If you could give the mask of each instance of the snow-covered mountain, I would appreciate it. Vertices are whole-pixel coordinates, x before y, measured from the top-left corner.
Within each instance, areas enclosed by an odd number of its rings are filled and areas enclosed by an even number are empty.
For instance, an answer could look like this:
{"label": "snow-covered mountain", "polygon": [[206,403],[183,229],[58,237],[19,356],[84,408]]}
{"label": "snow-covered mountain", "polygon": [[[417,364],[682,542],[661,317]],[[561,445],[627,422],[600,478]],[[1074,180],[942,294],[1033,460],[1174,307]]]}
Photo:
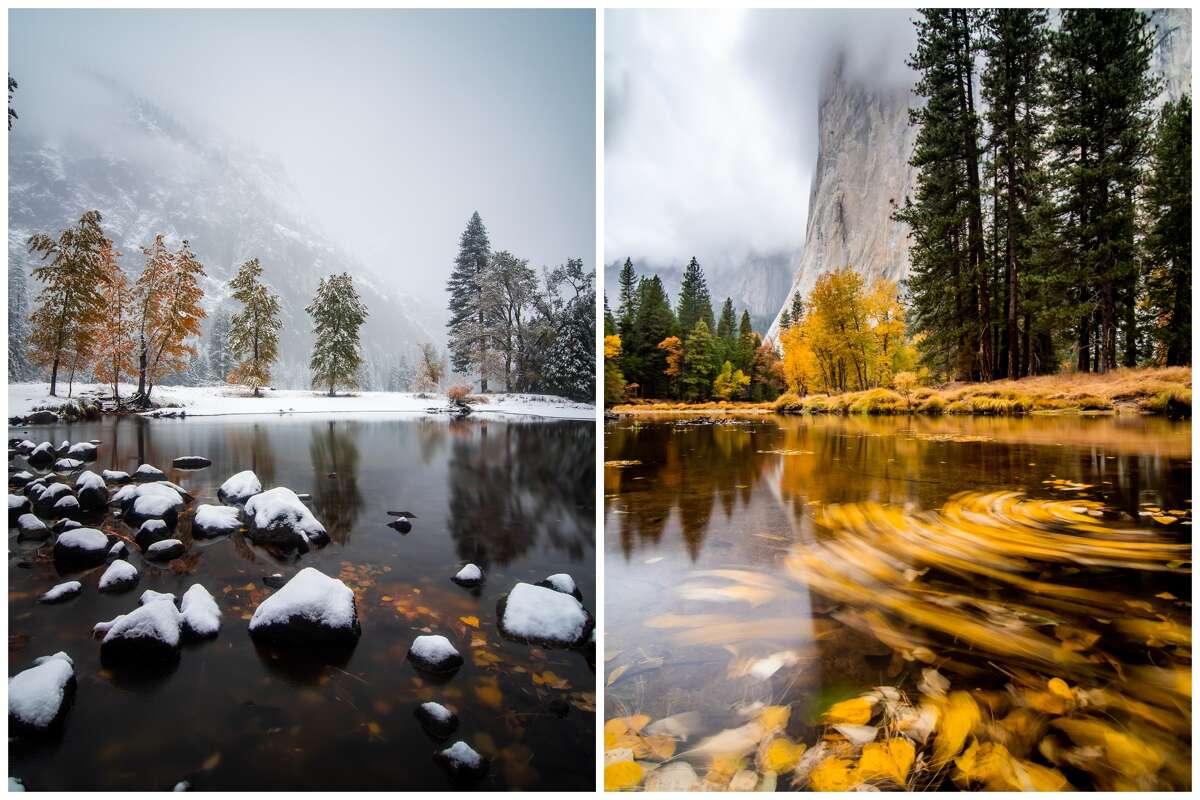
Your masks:
{"label": "snow-covered mountain", "polygon": [[[281,164],[270,157],[197,136],[167,112],[106,78],[91,76],[98,90],[109,98],[119,118],[118,131],[99,144],[75,133],[54,138],[35,136],[18,123],[10,133],[9,168],[9,253],[10,287],[18,270],[28,275],[33,262],[25,243],[32,232],[56,233],[93,208],[103,214],[103,227],[122,253],[121,264],[135,275],[144,264],[140,249],[161,232],[173,245],[186,238],[206,270],[204,307],[210,312],[229,300],[228,281],[242,262],[256,256],[263,266],[265,280],[280,294],[285,319],[275,383],[290,387],[305,386],[312,339],[310,319],[304,311],[323,276],[342,271],[350,272],[371,314],[363,330],[364,355],[378,370],[385,370],[402,354],[410,359],[419,342],[444,343],[444,303],[416,299],[403,291],[402,265],[396,265],[397,275],[379,276],[323,233],[309,216]],[[38,288],[31,282],[28,287],[31,301]]]}

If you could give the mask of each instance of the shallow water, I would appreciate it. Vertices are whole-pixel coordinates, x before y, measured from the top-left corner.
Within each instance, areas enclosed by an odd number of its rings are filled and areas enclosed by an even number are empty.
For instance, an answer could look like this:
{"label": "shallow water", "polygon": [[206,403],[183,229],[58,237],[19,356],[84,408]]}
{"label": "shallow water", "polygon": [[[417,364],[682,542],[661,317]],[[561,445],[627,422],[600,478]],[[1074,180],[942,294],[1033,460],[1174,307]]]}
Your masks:
{"label": "shallow water", "polygon": [[[311,508],[332,536],[329,546],[283,561],[237,536],[192,543],[187,518],[178,526],[190,554],[175,565],[187,574],[129,557],[142,574],[137,589],[122,595],[99,595],[95,587],[103,566],[83,575],[84,594],[62,605],[38,605],[36,597],[62,578],[33,546],[9,537],[9,673],[25,669],[36,657],[64,650],[74,659],[79,689],[60,736],[50,741],[10,747],[10,772],[32,789],[165,789],[186,778],[194,789],[443,789],[451,783],[431,756],[440,747],[421,728],[412,711],[429,698],[458,710],[459,737],[493,759],[480,788],[590,789],[594,784],[594,669],[590,653],[539,648],[502,639],[496,627],[496,601],[518,581],[536,582],[559,571],[573,575],[590,610],[594,610],[594,429],[591,423],[427,418],[354,421],[338,418],[144,420],[124,418],[69,425],[10,429],[9,436],[43,442],[102,440],[96,471],[154,464],[203,502],[216,503],[216,488],[232,473],[252,468],[266,487],[283,486],[312,494]],[[257,650],[247,633],[248,616],[269,592],[260,579],[277,571],[289,576],[307,565],[341,578],[356,591],[363,636],[345,663],[329,664]],[[145,588],[180,593],[196,581],[209,588],[223,611],[219,638],[185,647],[177,668],[163,677],[143,679],[102,669],[91,626],[132,609]],[[404,659],[412,639],[426,631],[448,636],[467,661],[450,680],[429,680]],[[486,583],[477,591],[460,588],[449,579],[468,560],[485,569]],[[214,465],[198,472],[170,469],[173,457],[206,455]],[[389,509],[417,515],[407,536],[387,527]]]}
{"label": "shallow water", "polygon": [[[760,703],[790,707],[789,736],[810,746],[820,737],[820,713],[835,702],[883,684],[912,692],[928,662],[948,676],[954,688],[1003,689],[1012,674],[1072,675],[1006,652],[1003,635],[991,653],[973,641],[930,630],[902,615],[920,607],[911,588],[863,581],[869,588],[854,600],[839,582],[852,562],[847,545],[884,548],[871,514],[906,523],[932,511],[954,514],[960,492],[1016,491],[1033,500],[1082,502],[1080,532],[1093,523],[1109,536],[1143,528],[1167,547],[1179,545],[1190,560],[1191,424],[1136,417],[933,418],[747,417],[728,424],[693,424],[683,416],[630,416],[605,426],[606,719],[644,713],[652,720],[695,711],[677,751],[704,778],[707,759],[686,752],[704,737],[743,725]],[[1058,563],[1029,578],[1103,592],[1116,605],[1144,603],[1190,630],[1190,565],[1152,573],[1078,563]],[[977,603],[1016,628],[1054,639],[1053,628],[1030,612],[1043,601],[1033,593],[959,570],[934,568],[906,575],[950,609]],[[1111,643],[1107,632],[1100,645],[1115,669],[1152,665],[1190,670],[1190,655],[1182,648]],[[1190,702],[1175,698],[1163,714],[1164,739],[1190,759]],[[885,616],[902,633],[886,644],[874,633]],[[1059,630],[1080,622],[1070,609],[1056,609]],[[1154,508],[1176,512],[1170,525],[1150,521]],[[871,592],[894,589],[891,607],[875,602]],[[807,573],[788,557],[816,553]],[[917,639],[935,652],[932,660],[913,656]],[[1071,772],[1074,786],[1090,789],[1088,773]],[[836,576],[821,586],[810,576]]]}

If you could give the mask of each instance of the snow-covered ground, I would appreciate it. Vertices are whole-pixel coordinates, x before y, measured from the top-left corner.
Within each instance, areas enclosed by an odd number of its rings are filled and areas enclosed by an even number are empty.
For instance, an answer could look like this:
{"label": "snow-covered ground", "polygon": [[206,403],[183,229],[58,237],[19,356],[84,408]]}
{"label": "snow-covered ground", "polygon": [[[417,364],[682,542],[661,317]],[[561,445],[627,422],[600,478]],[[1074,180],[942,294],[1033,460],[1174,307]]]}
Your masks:
{"label": "snow-covered ground", "polygon": [[[153,397],[156,406],[181,406],[188,416],[275,414],[397,414],[423,413],[432,408],[445,408],[449,403],[443,395],[420,396],[410,393],[360,392],[332,397],[309,390],[263,390],[263,396],[258,398],[243,388],[223,385],[196,387],[155,387]],[[472,405],[476,413],[499,414],[565,419],[591,420],[595,418],[596,410],[593,405],[575,403],[560,397],[525,394],[488,394],[486,403]],[[24,416],[39,408],[52,408],[65,402],[65,385],[61,385],[59,398],[49,397],[47,383],[9,384],[7,417]],[[110,396],[111,388],[85,384],[75,384],[73,398],[85,398],[99,394]],[[133,394],[135,387],[122,384],[122,397]]]}

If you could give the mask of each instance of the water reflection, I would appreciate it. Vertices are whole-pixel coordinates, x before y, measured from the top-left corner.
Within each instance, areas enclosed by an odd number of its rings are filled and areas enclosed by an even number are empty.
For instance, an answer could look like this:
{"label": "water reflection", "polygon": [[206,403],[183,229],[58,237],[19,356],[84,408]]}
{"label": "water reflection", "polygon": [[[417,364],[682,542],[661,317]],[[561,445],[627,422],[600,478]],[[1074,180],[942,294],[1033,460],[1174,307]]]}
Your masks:
{"label": "water reflection", "polygon": [[309,447],[316,487],[313,497],[315,512],[333,541],[346,545],[362,508],[362,496],[358,487],[357,473],[360,455],[357,443],[360,433],[358,425],[353,422],[336,422],[331,420],[313,430]]}

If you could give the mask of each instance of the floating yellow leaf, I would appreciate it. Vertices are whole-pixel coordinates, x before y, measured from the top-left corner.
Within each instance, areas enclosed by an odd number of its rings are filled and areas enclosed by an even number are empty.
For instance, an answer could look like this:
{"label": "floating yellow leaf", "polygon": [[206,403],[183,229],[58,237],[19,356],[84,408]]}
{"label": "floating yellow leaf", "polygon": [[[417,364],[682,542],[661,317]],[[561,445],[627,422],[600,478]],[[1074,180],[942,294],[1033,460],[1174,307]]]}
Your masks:
{"label": "floating yellow leaf", "polygon": [[606,686],[611,686],[629,669],[629,665],[625,664],[617,667],[610,671],[606,682]]}
{"label": "floating yellow leaf", "polygon": [[606,765],[604,772],[605,791],[621,791],[636,787],[642,780],[644,773],[643,767],[631,760]]}
{"label": "floating yellow leaf", "polygon": [[605,731],[620,735],[626,733],[639,733],[650,721],[650,716],[643,714],[639,714],[629,716],[609,719],[605,724]]}
{"label": "floating yellow leaf", "polygon": [[502,704],[502,694],[500,690],[497,686],[490,684],[483,684],[474,688],[474,692],[477,698],[486,705],[496,709],[500,708]]}
{"label": "floating yellow leaf", "polygon": [[1173,523],[1177,520],[1175,517],[1168,515],[1155,515],[1151,518],[1156,522],[1163,525],[1168,525]]}
{"label": "floating yellow leaf", "polygon": [[770,740],[765,747],[760,751],[759,766],[762,771],[779,773],[788,772],[795,768],[806,749],[805,743],[794,743],[786,737],[780,736]]}
{"label": "floating yellow leaf", "polygon": [[884,742],[872,742],[863,747],[859,763],[862,780],[888,779],[902,788],[906,784],[909,771],[915,759],[915,749],[913,744],[903,737],[897,737]]}
{"label": "floating yellow leaf", "polygon": [[711,759],[709,769],[705,778],[708,783],[721,786],[728,784],[734,774],[740,770],[742,763],[741,757],[736,755],[718,754]]}
{"label": "floating yellow leaf", "polygon": [[1074,696],[1070,688],[1066,682],[1059,678],[1055,677],[1048,681],[1048,687],[1051,693],[1068,700],[1073,700]]}
{"label": "floating yellow leaf", "polygon": [[841,724],[864,725],[868,723],[872,715],[872,710],[874,703],[873,699],[869,697],[859,697],[837,703],[829,708],[822,716],[823,721],[829,724]]}
{"label": "floating yellow leaf", "polygon": [[769,706],[761,711],[757,717],[758,721],[764,729],[764,733],[770,733],[782,730],[786,727],[790,718],[790,714],[791,710],[789,706]]}
{"label": "floating yellow leaf", "polygon": [[465,624],[469,626],[474,628],[478,628],[480,624],[478,617],[474,616],[460,616],[458,619]]}
{"label": "floating yellow leaf", "polygon": [[569,688],[569,682],[565,679],[561,678],[551,671],[548,670],[540,674],[536,673],[531,673],[531,680],[536,685],[543,685],[553,689],[565,690]]}
{"label": "floating yellow leaf", "polygon": [[809,776],[809,787],[812,791],[821,792],[842,792],[847,791],[859,782],[857,778],[857,772],[849,759],[836,756],[832,756],[824,760],[814,767]]}
{"label": "floating yellow leaf", "polygon": [[666,761],[674,755],[676,748],[676,740],[666,735],[650,735],[652,736],[639,737],[640,741],[634,752],[636,757],[647,758],[652,758],[659,761]]}
{"label": "floating yellow leaf", "polygon": [[936,734],[934,746],[934,765],[939,766],[946,764],[961,751],[970,732],[981,719],[981,714],[978,705],[968,693],[961,691],[950,692],[942,709],[940,724]]}

